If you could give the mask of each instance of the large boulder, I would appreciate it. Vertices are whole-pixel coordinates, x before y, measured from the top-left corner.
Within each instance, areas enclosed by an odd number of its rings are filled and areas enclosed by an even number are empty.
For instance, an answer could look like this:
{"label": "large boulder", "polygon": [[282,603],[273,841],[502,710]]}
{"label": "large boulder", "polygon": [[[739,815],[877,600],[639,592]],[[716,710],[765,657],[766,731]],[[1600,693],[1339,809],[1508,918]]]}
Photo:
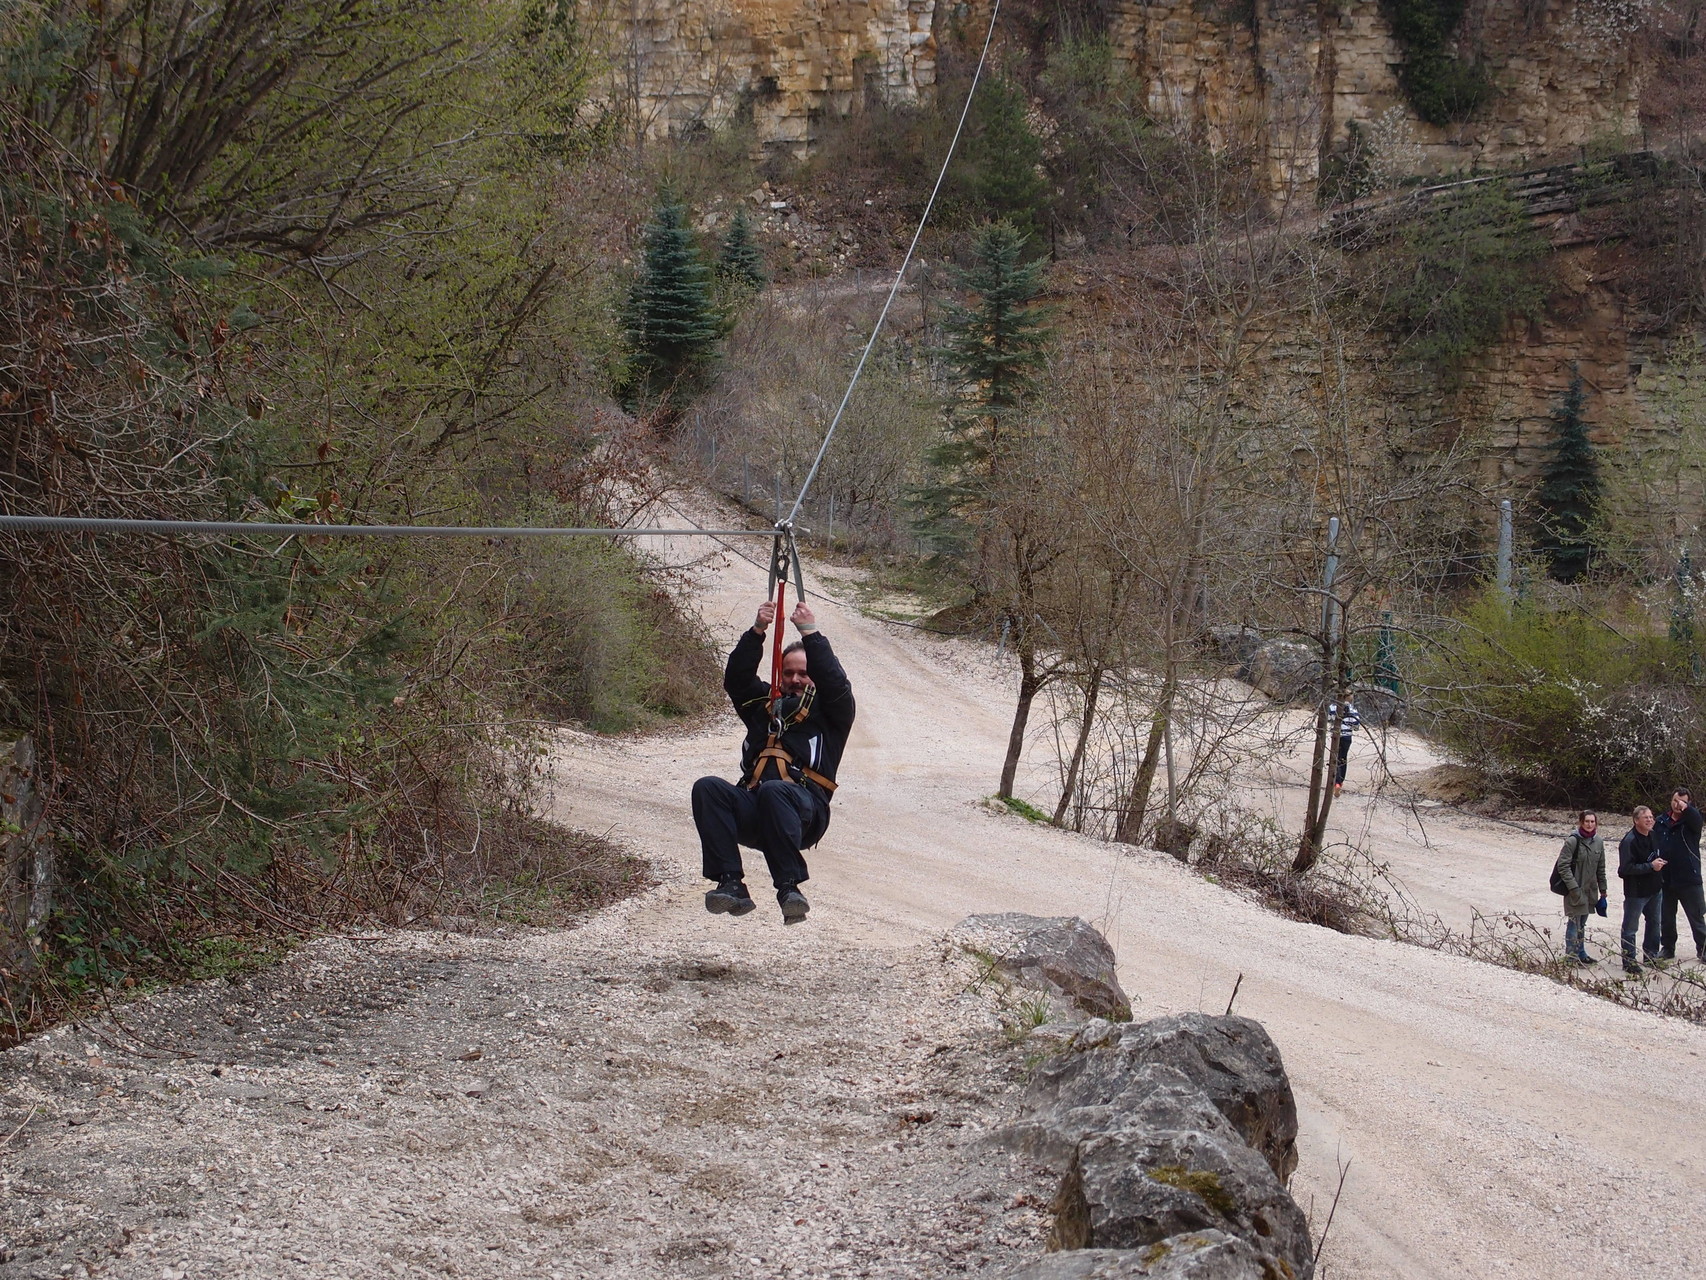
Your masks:
{"label": "large boulder", "polygon": [[1001,1273],[1002,1280],[1284,1280],[1276,1261],[1243,1240],[1214,1228],[1172,1236],[1139,1250],[1088,1249],[1056,1252]]}
{"label": "large boulder", "polygon": [[1262,634],[1254,628],[1244,626],[1216,626],[1208,629],[1204,637],[1205,647],[1226,665],[1243,672],[1253,655],[1263,642]]}
{"label": "large boulder", "polygon": [[[1118,1026],[1096,1020],[1085,1025],[1066,1050],[1040,1067],[1026,1096],[1032,1124],[1055,1127],[1066,1142],[1077,1122],[1069,1118],[1077,1109],[1107,1107],[1118,1113],[1139,1114],[1159,1088],[1181,1077],[1203,1093],[1245,1143],[1261,1155],[1281,1183],[1288,1180],[1296,1165],[1297,1114],[1295,1100],[1277,1048],[1262,1026],[1249,1018],[1191,1013]],[[1151,1064],[1172,1068],[1172,1075],[1144,1071]]]}
{"label": "large boulder", "polygon": [[1295,640],[1276,639],[1263,642],[1250,656],[1243,673],[1248,682],[1274,699],[1285,702],[1314,700],[1318,696],[1322,673],[1320,654],[1317,648]]}
{"label": "large boulder", "polygon": [[1178,1069],[1161,1063],[1147,1063],[1133,1074],[1120,1092],[1103,1103],[1051,1106],[991,1134],[990,1143],[1063,1173],[1069,1170],[1081,1144],[1086,1139],[1127,1129],[1196,1130],[1219,1133],[1243,1140],[1209,1097]]}
{"label": "large boulder", "polygon": [[1084,920],[1074,917],[1043,918],[1017,913],[975,915],[962,920],[949,935],[966,950],[986,960],[998,972],[1019,983],[1060,1000],[1091,1016],[1119,1021],[1131,1018],[1131,1005],[1116,977],[1114,952],[1104,937]]}
{"label": "large boulder", "polygon": [[1313,1275],[1313,1251],[1305,1216],[1263,1158],[1224,1128],[1215,1131],[1132,1128],[1082,1141],[1056,1196],[1051,1248],[1142,1249],[1179,1234],[1213,1229],[1229,1233],[1282,1261],[1299,1280]]}

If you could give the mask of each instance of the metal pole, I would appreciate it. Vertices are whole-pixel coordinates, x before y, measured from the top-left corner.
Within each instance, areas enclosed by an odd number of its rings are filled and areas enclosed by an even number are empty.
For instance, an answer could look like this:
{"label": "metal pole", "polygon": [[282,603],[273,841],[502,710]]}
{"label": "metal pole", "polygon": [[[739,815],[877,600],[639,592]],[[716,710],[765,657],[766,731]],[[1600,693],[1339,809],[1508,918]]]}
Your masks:
{"label": "metal pole", "polygon": [[1328,662],[1335,647],[1337,615],[1332,591],[1339,561],[1336,548],[1340,530],[1340,521],[1338,517],[1331,517],[1328,523],[1326,557],[1323,580],[1323,603],[1322,628]]}
{"label": "metal pole", "polygon": [[774,488],[774,493],[776,504],[776,519],[779,524],[782,519],[782,478],[779,470],[775,473]]}
{"label": "metal pole", "polygon": [[1513,547],[1513,516],[1511,499],[1500,501],[1495,576],[1496,590],[1508,607],[1511,598]]}

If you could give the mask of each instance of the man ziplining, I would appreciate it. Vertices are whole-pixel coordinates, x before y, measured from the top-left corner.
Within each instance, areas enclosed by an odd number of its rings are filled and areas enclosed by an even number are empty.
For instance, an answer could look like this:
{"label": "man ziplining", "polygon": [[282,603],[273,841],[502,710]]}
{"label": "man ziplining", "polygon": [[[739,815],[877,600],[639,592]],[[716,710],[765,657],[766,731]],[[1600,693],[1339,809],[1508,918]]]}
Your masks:
{"label": "man ziplining", "polygon": [[707,911],[742,916],[756,907],[744,883],[740,844],[760,850],[766,858],[785,924],[803,921],[810,907],[798,886],[809,878],[802,850],[814,846],[827,830],[836,771],[856,715],[850,681],[807,605],[798,603],[790,617],[802,637],[784,650],[774,692],[756,673],[768,629],[776,621],[777,603],[767,600],[758,610],[754,626],[742,634],[726,663],[724,687],[747,730],[742,749],[740,784],[713,776],[700,778],[692,789],[692,811],[701,841],[703,874],[717,885],[705,895]]}

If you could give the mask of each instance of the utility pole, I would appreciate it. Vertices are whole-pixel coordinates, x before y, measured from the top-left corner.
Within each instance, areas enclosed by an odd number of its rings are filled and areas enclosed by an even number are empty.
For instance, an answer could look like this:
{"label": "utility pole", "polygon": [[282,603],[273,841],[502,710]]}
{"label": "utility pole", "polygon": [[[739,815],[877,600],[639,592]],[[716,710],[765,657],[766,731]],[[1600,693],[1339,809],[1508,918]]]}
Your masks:
{"label": "utility pole", "polygon": [[1512,503],[1510,499],[1500,500],[1495,575],[1495,588],[1507,611],[1511,603],[1513,545],[1513,518]]}

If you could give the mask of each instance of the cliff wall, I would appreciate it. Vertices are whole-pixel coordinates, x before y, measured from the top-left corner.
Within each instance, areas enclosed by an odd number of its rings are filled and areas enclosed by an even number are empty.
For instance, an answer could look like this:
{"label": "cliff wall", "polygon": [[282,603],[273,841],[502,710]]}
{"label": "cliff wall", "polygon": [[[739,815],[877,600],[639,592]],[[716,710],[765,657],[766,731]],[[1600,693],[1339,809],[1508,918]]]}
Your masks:
{"label": "cliff wall", "polygon": [[[1638,102],[1644,74],[1632,26],[1648,0],[1471,0],[1456,37],[1457,51],[1481,65],[1496,92],[1467,122],[1438,127],[1420,120],[1399,85],[1397,68],[1405,61],[1378,0],[1112,0],[1107,22],[1115,53],[1142,82],[1152,114],[1190,129],[1211,143],[1255,142],[1275,188],[1311,192],[1330,156],[1350,145],[1353,129],[1394,173],[1438,173],[1562,158],[1590,142],[1639,136]],[[988,3],[951,7],[932,0],[650,0],[612,19],[609,30],[615,94],[627,98],[650,137],[673,135],[750,116],[760,144],[805,152],[820,116],[856,112],[872,97],[893,103],[927,99],[936,84],[937,44],[950,20],[980,31]]]}
{"label": "cliff wall", "polygon": [[1405,59],[1378,0],[1118,0],[1110,31],[1116,51],[1144,85],[1151,113],[1186,126],[1214,145],[1254,140],[1267,164],[1272,187],[1312,192],[1329,156],[1348,147],[1355,128],[1396,176],[1497,167],[1561,158],[1590,142],[1640,136],[1639,97],[1644,75],[1629,17],[1645,6],[1638,0],[1472,0],[1457,35],[1458,51],[1482,66],[1495,91],[1469,122],[1432,126],[1419,117],[1400,87],[1398,69]]}
{"label": "cliff wall", "polygon": [[608,43],[615,72],[613,95],[628,102],[647,137],[677,136],[749,117],[760,145],[804,154],[821,114],[848,115],[874,96],[891,103],[914,102],[930,94],[936,81],[936,0],[652,0],[645,6],[612,19]]}

